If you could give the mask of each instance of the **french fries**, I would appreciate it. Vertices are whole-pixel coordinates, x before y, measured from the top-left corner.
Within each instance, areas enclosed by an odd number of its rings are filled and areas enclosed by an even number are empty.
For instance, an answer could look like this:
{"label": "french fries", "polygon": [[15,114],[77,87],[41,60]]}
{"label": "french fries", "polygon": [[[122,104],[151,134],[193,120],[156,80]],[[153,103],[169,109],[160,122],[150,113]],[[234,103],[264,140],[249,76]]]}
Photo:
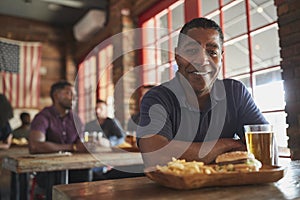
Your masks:
{"label": "french fries", "polygon": [[172,161],[168,162],[169,163],[165,166],[163,166],[157,165],[156,168],[163,173],[167,173],[175,175],[180,175],[180,176],[196,174],[208,174],[217,173],[217,172],[212,166],[204,165],[204,163],[202,162],[193,161],[191,162],[186,162],[186,160],[182,159],[182,160],[174,158],[172,158]]}

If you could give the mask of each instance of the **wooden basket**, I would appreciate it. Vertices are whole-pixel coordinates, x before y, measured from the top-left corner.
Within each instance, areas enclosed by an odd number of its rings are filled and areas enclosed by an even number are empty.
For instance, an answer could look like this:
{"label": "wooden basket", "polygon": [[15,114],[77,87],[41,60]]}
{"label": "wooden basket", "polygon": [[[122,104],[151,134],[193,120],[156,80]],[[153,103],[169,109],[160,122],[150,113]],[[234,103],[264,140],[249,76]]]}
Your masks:
{"label": "wooden basket", "polygon": [[263,166],[259,171],[253,172],[233,172],[225,173],[203,174],[197,174],[181,176],[164,173],[160,172],[162,171],[154,170],[151,168],[145,169],[145,173],[148,178],[164,186],[171,188],[183,190],[214,186],[228,186],[239,185],[258,184],[275,182],[281,179],[285,174],[285,168],[277,166]]}

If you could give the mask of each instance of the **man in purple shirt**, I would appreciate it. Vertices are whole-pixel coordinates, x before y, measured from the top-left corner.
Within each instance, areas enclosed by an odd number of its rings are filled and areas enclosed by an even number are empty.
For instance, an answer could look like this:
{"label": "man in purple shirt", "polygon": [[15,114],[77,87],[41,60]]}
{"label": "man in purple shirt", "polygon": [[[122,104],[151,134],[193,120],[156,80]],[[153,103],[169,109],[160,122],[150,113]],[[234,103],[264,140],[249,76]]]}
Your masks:
{"label": "man in purple shirt", "polygon": [[[29,137],[29,151],[34,154],[39,153],[47,153],[63,151],[80,152],[88,152],[81,140],[83,136],[83,125],[80,119],[76,114],[72,112],[73,100],[75,95],[75,91],[73,85],[66,81],[59,81],[51,86],[50,95],[54,105],[45,108],[35,116],[31,124],[31,129]],[[51,185],[56,184],[61,184],[61,180],[59,176],[62,176],[61,172],[57,172],[47,173],[41,172],[37,174],[36,178],[38,186],[45,189],[48,196],[51,196]],[[89,169],[85,170],[69,170],[69,182],[71,183],[75,182],[88,181],[92,178],[89,177]],[[54,181],[49,185],[50,180]],[[55,177],[55,180],[52,178]],[[51,175],[52,179],[50,179]]]}
{"label": "man in purple shirt", "polygon": [[46,153],[62,151],[83,152],[87,152],[87,151],[80,139],[83,137],[83,125],[77,114],[72,112],[72,107],[73,99],[75,92],[73,85],[66,81],[61,81],[52,85],[50,95],[54,105],[45,108],[35,116],[32,122],[31,127],[31,132],[29,138],[29,147],[30,153]]}

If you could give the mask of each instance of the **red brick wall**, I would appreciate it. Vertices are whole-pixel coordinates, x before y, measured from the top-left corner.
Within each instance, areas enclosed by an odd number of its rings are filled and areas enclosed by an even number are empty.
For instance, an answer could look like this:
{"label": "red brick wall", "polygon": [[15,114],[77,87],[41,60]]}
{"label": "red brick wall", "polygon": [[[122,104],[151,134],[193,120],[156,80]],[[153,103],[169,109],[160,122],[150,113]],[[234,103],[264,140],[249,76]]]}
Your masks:
{"label": "red brick wall", "polygon": [[281,57],[282,59],[281,64],[283,71],[282,75],[283,75],[285,89],[286,101],[287,122],[289,125],[287,132],[288,132],[289,139],[288,144],[291,149],[292,155],[292,159],[300,159],[300,89],[299,91],[300,85],[300,0],[275,0],[275,4],[277,7],[279,30],[280,43],[281,51]]}

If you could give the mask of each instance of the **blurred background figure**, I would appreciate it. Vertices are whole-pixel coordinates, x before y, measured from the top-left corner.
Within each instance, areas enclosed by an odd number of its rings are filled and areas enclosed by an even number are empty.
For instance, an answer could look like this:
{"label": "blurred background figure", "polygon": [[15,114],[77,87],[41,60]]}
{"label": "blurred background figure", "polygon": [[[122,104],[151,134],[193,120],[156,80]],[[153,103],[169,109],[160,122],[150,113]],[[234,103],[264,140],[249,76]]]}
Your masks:
{"label": "blurred background figure", "polygon": [[20,127],[19,127],[14,130],[13,129],[12,135],[13,133],[13,138],[19,139],[24,138],[26,138],[28,141],[30,131],[31,117],[29,113],[27,112],[22,112],[20,115],[20,119],[22,123]]}
{"label": "blurred background figure", "polygon": [[90,132],[103,132],[103,137],[109,139],[111,146],[115,146],[123,143],[125,139],[125,133],[118,120],[114,118],[114,119],[108,117],[107,112],[107,105],[105,101],[100,99],[99,98],[96,102],[95,112],[97,117],[96,119],[89,122],[85,125],[85,131]]}
{"label": "blurred background figure", "polygon": [[140,95],[139,96],[139,101],[138,110],[133,114],[131,116],[128,121],[127,126],[127,130],[128,132],[132,132],[136,131],[137,125],[139,124],[140,114],[139,109],[140,111],[139,107],[140,109],[140,103],[143,97],[149,90],[155,86],[156,85],[145,85],[139,88],[139,90]]}
{"label": "blurred background figure", "polygon": [[9,118],[10,120],[13,116],[13,109],[10,103],[7,99],[3,94],[0,94],[0,111],[1,109],[0,116],[0,149],[7,149],[10,147],[12,139],[12,131],[11,127],[9,123]]}

